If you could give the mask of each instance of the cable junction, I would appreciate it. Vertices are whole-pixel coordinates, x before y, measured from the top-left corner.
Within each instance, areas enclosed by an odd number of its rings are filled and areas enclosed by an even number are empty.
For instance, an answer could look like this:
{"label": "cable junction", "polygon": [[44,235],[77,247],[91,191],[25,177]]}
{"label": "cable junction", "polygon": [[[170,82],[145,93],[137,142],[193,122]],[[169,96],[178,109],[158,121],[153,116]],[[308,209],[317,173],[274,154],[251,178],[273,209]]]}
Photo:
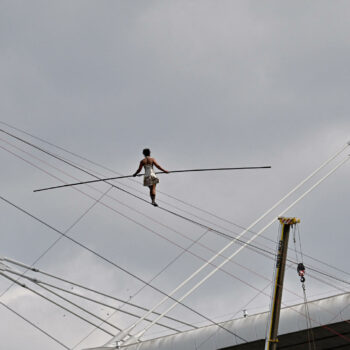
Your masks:
{"label": "cable junction", "polygon": [[[65,283],[85,290],[107,298],[114,300],[143,311],[149,311],[149,309],[122,299],[107,294],[85,286],[49,273],[39,269],[6,257],[2,257],[4,258],[0,258],[0,270],[2,270],[1,261],[5,261],[12,264],[16,265],[30,271],[44,275],[54,279]],[[125,313],[135,317],[140,317],[140,316],[121,309],[114,306],[104,304],[99,301],[95,299],[89,298],[84,295],[72,292],[66,289],[52,285],[38,279],[33,279],[36,283],[43,284],[47,285],[53,288],[58,289],[62,291],[88,300],[102,305],[123,313]],[[171,321],[173,321],[185,326],[196,329],[197,327],[193,325],[177,319],[172,317],[166,316],[165,318]],[[163,324],[158,324],[166,328],[169,327]],[[18,274],[12,270],[7,272]],[[27,278],[23,274],[19,274],[23,278]],[[160,313],[154,312],[155,315],[160,315]],[[180,330],[175,329],[171,329],[177,332]],[[9,270],[8,268],[3,270]]]}
{"label": "cable junction", "polygon": [[[99,329],[105,333],[112,336],[114,334],[102,328],[98,325],[92,322],[73,311],[63,306],[42,294],[31,288],[25,284],[17,281],[3,272],[4,270],[0,270],[0,275],[16,284],[17,285],[22,287],[28,290],[53,304],[66,311],[89,324]],[[47,290],[48,291],[50,290],[41,286],[42,288]],[[83,308],[79,307],[77,307],[81,309]],[[84,310],[85,312],[90,313],[88,312]],[[93,316],[97,318],[95,315]],[[116,328],[115,325],[114,328]]]}
{"label": "cable junction", "polygon": [[[1,269],[1,271],[7,272],[24,278],[54,295],[69,303],[94,317],[98,319],[104,323],[118,330],[121,330],[113,324],[102,318],[90,312],[76,304],[49,289],[48,287],[55,289],[60,291],[80,298],[89,301],[109,308],[129,315],[137,318],[141,316],[124,310],[120,310],[114,306],[83,295],[52,284],[47,282],[42,281],[38,279],[29,277],[30,276],[25,276],[18,272],[16,272],[10,269]],[[175,332],[180,332],[180,330],[164,324],[162,323],[157,323],[157,325],[161,326]],[[146,322],[153,322],[149,319],[145,319]]]}

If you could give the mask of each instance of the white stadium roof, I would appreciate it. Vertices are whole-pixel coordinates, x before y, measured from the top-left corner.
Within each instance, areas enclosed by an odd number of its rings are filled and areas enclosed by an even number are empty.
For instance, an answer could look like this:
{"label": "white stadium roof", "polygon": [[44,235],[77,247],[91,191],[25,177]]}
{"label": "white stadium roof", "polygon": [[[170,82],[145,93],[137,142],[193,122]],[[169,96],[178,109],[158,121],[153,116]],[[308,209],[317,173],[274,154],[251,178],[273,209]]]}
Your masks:
{"label": "white stadium roof", "polygon": [[[222,328],[212,325],[189,331],[119,347],[125,350],[207,350],[230,349],[263,349],[268,313],[266,312],[242,318],[228,321],[221,323]],[[350,293],[347,293],[313,301],[308,303],[309,312],[317,349],[350,349],[350,303]],[[307,337],[307,327],[304,304],[299,304],[281,309],[279,329],[279,348],[300,349],[305,348]],[[100,347],[87,350],[107,350],[116,349],[116,345],[111,347]],[[233,333],[227,332],[224,328],[229,330]],[[238,334],[238,338],[231,333]],[[239,336],[247,341],[245,343]]]}

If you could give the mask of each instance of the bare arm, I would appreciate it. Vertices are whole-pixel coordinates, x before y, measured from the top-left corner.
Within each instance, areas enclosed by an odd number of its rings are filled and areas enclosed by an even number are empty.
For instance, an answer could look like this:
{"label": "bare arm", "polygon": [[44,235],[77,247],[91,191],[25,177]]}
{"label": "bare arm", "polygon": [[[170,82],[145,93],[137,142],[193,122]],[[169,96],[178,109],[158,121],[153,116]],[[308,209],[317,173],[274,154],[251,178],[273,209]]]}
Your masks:
{"label": "bare arm", "polygon": [[153,163],[157,168],[165,173],[170,173],[168,171],[164,169],[157,163],[155,159],[153,159]]}
{"label": "bare arm", "polygon": [[141,161],[139,165],[139,167],[135,173],[133,175],[134,177],[141,172],[141,171],[143,167],[143,161]]}

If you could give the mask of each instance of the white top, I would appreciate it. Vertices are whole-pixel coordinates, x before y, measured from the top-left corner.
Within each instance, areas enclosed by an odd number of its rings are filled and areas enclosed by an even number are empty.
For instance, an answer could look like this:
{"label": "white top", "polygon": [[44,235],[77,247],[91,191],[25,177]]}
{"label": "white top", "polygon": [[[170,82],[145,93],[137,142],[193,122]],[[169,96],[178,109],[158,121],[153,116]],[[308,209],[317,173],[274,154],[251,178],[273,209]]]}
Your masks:
{"label": "white top", "polygon": [[153,164],[146,164],[144,165],[145,171],[145,172],[144,176],[147,177],[157,177],[155,173],[153,168]]}
{"label": "white top", "polygon": [[158,182],[159,184],[159,180],[155,173],[153,169],[153,164],[145,164],[144,166],[145,170],[144,179],[144,186],[152,186],[157,184]]}

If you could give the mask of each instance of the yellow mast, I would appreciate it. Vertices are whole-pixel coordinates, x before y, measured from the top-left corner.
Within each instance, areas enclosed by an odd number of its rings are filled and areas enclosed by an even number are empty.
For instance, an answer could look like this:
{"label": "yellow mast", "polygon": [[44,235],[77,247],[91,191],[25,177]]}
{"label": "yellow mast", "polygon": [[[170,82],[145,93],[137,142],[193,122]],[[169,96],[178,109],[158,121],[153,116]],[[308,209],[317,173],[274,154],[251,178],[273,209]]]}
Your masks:
{"label": "yellow mast", "polygon": [[300,219],[294,218],[290,218],[280,217],[279,220],[282,226],[280,238],[279,240],[278,251],[276,262],[275,279],[273,293],[273,300],[271,304],[270,317],[269,328],[267,337],[265,345],[265,350],[277,350],[278,337],[277,339],[280,313],[285,269],[287,254],[289,237],[290,227],[298,223],[300,223]]}

